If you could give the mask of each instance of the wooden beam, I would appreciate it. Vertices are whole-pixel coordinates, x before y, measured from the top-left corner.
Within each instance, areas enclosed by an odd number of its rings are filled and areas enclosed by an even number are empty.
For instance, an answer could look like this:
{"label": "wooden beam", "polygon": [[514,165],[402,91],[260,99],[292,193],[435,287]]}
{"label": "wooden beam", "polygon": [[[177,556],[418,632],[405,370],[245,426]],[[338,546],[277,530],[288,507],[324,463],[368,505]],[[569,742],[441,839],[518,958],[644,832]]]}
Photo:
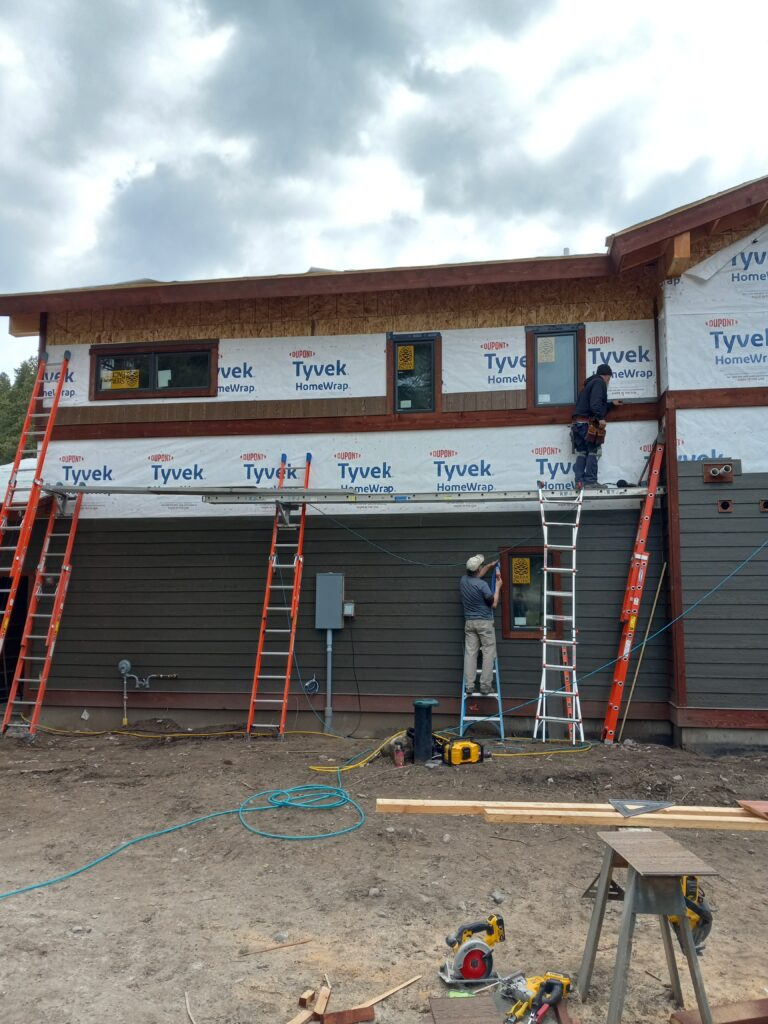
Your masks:
{"label": "wooden beam", "polygon": [[382,813],[466,814],[481,816],[487,821],[497,823],[572,825],[603,827],[610,826],[626,828],[684,828],[744,831],[768,831],[768,822],[740,807],[676,806],[626,818],[609,804],[587,804],[475,801],[377,799],[376,811]]}
{"label": "wooden beam", "polygon": [[690,230],[676,236],[670,240],[665,248],[664,257],[662,264],[662,273],[664,278],[679,277],[691,264],[691,239]]}
{"label": "wooden beam", "polygon": [[[711,1007],[712,1024],[764,1024],[768,1019],[768,999],[763,998],[730,1004],[718,1007]],[[670,1019],[673,1024],[701,1024],[701,1018],[697,1010],[678,1010],[673,1012]]]}
{"label": "wooden beam", "polygon": [[359,1024],[359,1022],[375,1021],[375,1009],[371,1006],[359,1006],[343,1010],[323,1014],[320,1019],[322,1024]]}
{"label": "wooden beam", "polygon": [[655,242],[643,247],[632,251],[620,257],[617,261],[616,265],[619,272],[623,272],[644,265],[655,262],[663,254],[664,248],[663,244]]}
{"label": "wooden beam", "polygon": [[22,337],[37,336],[40,332],[40,320],[39,313],[34,313],[15,314],[10,316],[9,331],[10,335],[14,337]]}

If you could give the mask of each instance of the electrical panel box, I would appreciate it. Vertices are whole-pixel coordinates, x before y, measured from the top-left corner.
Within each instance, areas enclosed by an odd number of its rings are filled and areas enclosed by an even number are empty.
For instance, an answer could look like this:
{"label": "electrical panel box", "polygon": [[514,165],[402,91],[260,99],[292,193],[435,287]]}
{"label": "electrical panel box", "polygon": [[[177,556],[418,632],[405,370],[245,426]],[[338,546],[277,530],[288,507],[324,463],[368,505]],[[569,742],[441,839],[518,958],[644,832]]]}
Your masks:
{"label": "electrical panel box", "polygon": [[344,602],[344,573],[317,573],[316,578],[315,611],[315,628],[324,630],[333,629],[342,629],[344,622],[343,610]]}

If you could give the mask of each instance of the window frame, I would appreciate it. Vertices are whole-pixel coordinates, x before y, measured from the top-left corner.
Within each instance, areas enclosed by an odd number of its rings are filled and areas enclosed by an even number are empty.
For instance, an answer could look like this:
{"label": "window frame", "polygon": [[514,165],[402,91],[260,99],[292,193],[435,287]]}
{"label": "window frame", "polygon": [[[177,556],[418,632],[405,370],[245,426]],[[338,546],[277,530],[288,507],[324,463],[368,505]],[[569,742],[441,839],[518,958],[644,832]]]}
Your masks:
{"label": "window frame", "polygon": [[[579,324],[535,325],[525,327],[526,347],[526,397],[528,410],[562,409],[570,407],[575,403],[586,375],[586,331],[584,322]],[[538,390],[537,383],[536,341],[539,336],[573,335],[575,339],[574,365],[575,375],[575,391],[572,401],[565,403],[556,403],[538,404],[537,399]]]}
{"label": "window frame", "polygon": [[[387,332],[386,338],[387,406],[388,413],[397,416],[417,417],[419,416],[431,418],[442,413],[442,338],[441,332],[428,331],[424,332]],[[395,352],[397,345],[410,342],[415,344],[429,342],[432,347],[433,401],[431,410],[416,410],[400,409],[396,408],[397,382],[396,378],[397,370]]]}
{"label": "window frame", "polygon": [[[512,611],[512,585],[511,558],[532,555],[544,556],[544,545],[524,545],[510,547],[501,549],[503,587],[501,600],[502,610],[502,638],[512,640],[541,640],[544,626],[524,629],[514,627]],[[552,638],[559,639],[562,634],[561,623],[553,620],[553,627],[548,632]],[[560,567],[561,561],[558,552],[550,552],[550,559],[553,566]],[[562,601],[558,598],[553,598],[553,614],[562,614],[560,607]],[[546,604],[543,592],[544,579],[542,579],[542,610],[546,613]],[[552,589],[560,589],[553,585]],[[559,578],[554,574],[553,579]]]}
{"label": "window frame", "polygon": [[[180,341],[157,343],[141,343],[94,345],[89,348],[90,366],[89,401],[140,401],[144,399],[204,398],[216,397],[218,393],[218,373],[219,339],[208,340]],[[147,355],[208,352],[210,379],[208,384],[197,388],[161,389],[156,388],[142,390],[128,389],[100,390],[98,386],[99,378],[99,357],[122,355]]]}

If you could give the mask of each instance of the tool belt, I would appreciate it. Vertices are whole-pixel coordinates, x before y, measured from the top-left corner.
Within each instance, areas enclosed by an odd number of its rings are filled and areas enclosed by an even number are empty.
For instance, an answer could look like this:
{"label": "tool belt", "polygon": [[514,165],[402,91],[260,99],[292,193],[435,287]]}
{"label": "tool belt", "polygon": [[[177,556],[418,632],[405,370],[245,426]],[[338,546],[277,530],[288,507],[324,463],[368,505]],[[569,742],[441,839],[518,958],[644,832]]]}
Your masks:
{"label": "tool belt", "polygon": [[573,440],[574,428],[577,423],[587,423],[588,427],[585,438],[588,443],[600,447],[604,442],[606,434],[606,428],[597,417],[592,418],[588,417],[574,417],[572,421],[571,432]]}

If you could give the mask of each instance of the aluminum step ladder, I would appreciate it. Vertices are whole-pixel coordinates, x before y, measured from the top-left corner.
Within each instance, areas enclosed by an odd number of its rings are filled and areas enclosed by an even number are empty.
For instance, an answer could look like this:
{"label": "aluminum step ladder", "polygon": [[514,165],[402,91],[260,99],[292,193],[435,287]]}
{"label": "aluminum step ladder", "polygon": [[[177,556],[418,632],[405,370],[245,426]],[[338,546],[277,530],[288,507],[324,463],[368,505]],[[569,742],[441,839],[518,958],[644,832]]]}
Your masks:
{"label": "aluminum step ladder", "polygon": [[43,703],[72,570],[72,554],[83,498],[82,492],[74,499],[56,498],[52,503],[21,640],[20,650],[0,730],[3,734],[12,729],[14,735],[27,733],[30,738],[35,735]]}
{"label": "aluminum step ladder", "polygon": [[[41,496],[42,472],[68,370],[70,351],[65,351],[62,364],[54,364],[60,372],[49,408],[44,406],[45,376],[54,366],[48,362],[45,352],[40,356],[35,380],[0,513],[0,577],[7,577],[7,581],[0,589],[0,653],[4,646]],[[35,467],[30,484],[20,480],[21,463],[24,458],[35,458]]]}
{"label": "aluminum step ladder", "polygon": [[655,502],[659,486],[665,448],[664,436],[660,435],[656,441],[648,461],[648,489],[641,507],[639,522],[634,544],[620,618],[622,629],[612,683],[602,731],[602,740],[609,744],[615,742],[618,720],[630,659],[638,622],[641,603],[647,576],[649,557],[646,548]]}
{"label": "aluminum step ladder", "polygon": [[[461,685],[461,702],[459,732],[459,736],[463,737],[468,728],[479,722],[495,724],[498,728],[500,740],[504,740],[505,736],[498,662],[498,658],[494,658],[493,687],[490,693],[486,695],[477,693],[470,695],[466,693],[463,677]],[[483,702],[479,707],[467,707],[468,704],[477,701]],[[473,713],[482,709],[484,705],[488,707],[486,714]],[[476,682],[480,675],[482,670],[479,666],[476,673]]]}
{"label": "aluminum step ladder", "polygon": [[[259,636],[247,725],[247,735],[264,730],[281,737],[285,731],[303,568],[303,548],[306,518],[306,502],[278,493],[274,518]],[[286,491],[284,484],[290,470],[287,455],[282,454],[277,485],[278,492]],[[308,488],[311,464],[311,453],[306,453],[302,488]]]}
{"label": "aluminum step ladder", "polygon": [[[567,495],[547,491],[541,483],[538,489],[544,544],[542,667],[533,738],[547,741],[548,726],[553,723],[566,725],[568,737],[573,744],[585,741],[576,668],[577,637],[576,620],[576,605],[577,541],[583,503],[583,490]],[[557,701],[559,714],[551,711],[553,700]]]}

